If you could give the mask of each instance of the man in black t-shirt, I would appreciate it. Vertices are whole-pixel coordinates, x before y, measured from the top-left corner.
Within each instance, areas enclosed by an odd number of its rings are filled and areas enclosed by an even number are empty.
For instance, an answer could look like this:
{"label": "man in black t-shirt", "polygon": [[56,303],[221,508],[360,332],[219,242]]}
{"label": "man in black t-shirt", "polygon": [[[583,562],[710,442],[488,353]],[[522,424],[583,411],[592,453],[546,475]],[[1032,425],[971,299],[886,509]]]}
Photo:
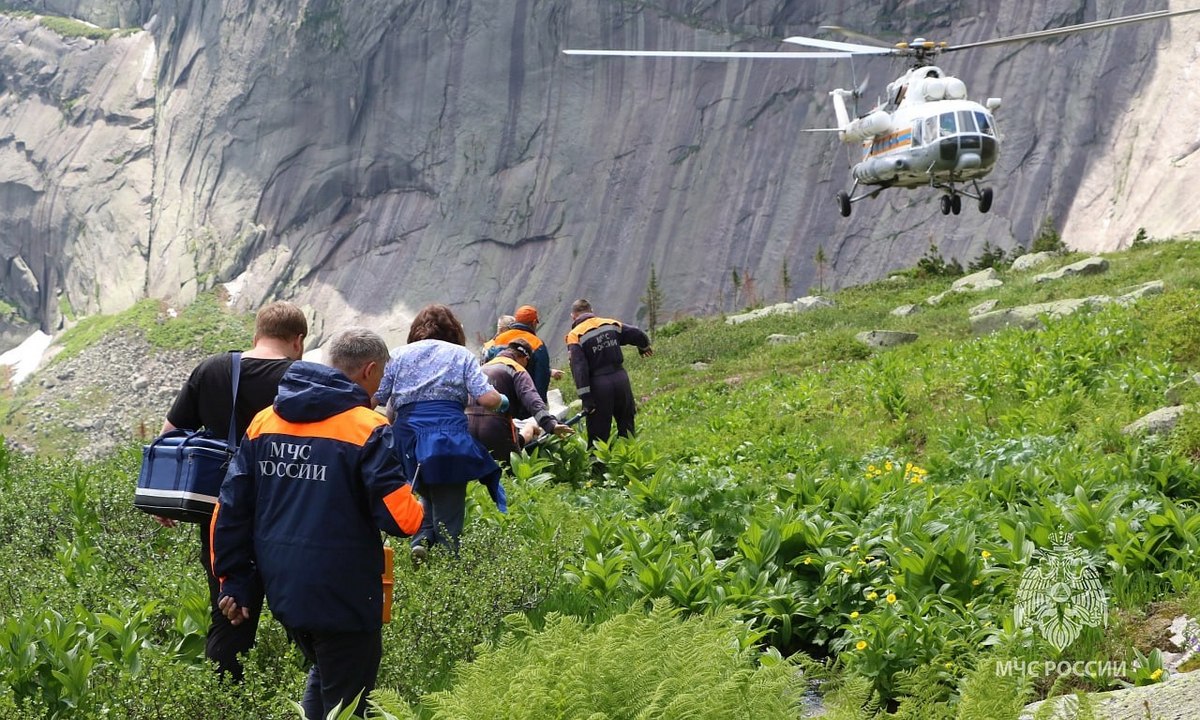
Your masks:
{"label": "man in black t-shirt", "polygon": [[[280,379],[293,361],[301,359],[308,328],[304,313],[292,303],[280,301],[268,304],[257,312],[252,349],[242,353],[238,393],[235,404],[235,435],[240,441],[255,414],[273,404]],[[204,429],[217,438],[228,438],[232,396],[232,356],[228,352],[208,357],[197,365],[179,393],[166,417],[162,433],[177,428],[193,430]],[[242,680],[243,670],[238,654],[248,652],[254,643],[258,617],[263,597],[260,588],[256,598],[251,598],[252,620],[233,626],[218,607],[219,582],[212,574],[209,526],[205,523],[200,525],[201,560],[208,581],[210,598],[210,624],[206,641],[206,657],[216,662],[220,673],[229,673],[236,682]],[[165,527],[175,527],[175,520],[157,517],[157,521]]]}

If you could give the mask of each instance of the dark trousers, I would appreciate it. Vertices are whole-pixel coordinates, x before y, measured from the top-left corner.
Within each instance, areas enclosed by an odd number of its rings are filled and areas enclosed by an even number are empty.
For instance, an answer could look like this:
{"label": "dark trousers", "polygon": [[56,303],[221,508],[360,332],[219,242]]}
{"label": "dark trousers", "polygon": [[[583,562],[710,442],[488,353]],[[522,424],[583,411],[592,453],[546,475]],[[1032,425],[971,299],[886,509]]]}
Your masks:
{"label": "dark trousers", "polygon": [[332,709],[340,703],[344,709],[358,698],[356,715],[361,716],[365,713],[367,696],[374,688],[382,655],[382,630],[366,632],[318,632],[287,629],[288,636],[295,643],[312,666],[308,674],[305,691],[301,703],[306,720],[324,720]]}
{"label": "dark trousers", "polygon": [[591,396],[595,403],[595,410],[586,416],[589,447],[598,440],[609,441],[612,424],[616,420],[618,436],[625,437],[634,435],[634,421],[636,407],[631,387],[627,373],[622,369],[605,375],[593,376],[590,380]]}
{"label": "dark trousers", "polygon": [[468,424],[468,430],[473,437],[480,441],[496,461],[504,467],[509,463],[511,453],[515,452],[518,448],[516,433],[513,422],[507,417],[491,413],[484,414],[468,412],[467,416]]}
{"label": "dark trousers", "polygon": [[420,498],[424,511],[424,516],[420,529],[413,537],[412,544],[442,544],[456,549],[464,524],[465,502],[467,485],[463,483],[421,484]]}
{"label": "dark trousers", "polygon": [[210,602],[210,621],[205,646],[205,657],[217,664],[218,672],[230,675],[235,682],[241,682],[243,678],[243,667],[239,655],[249,652],[255,643],[256,632],[263,603],[263,593],[261,588],[254,589],[246,604],[250,611],[250,617],[238,625],[232,625],[217,606],[220,587],[219,580],[214,577],[211,566],[211,548],[207,524],[200,524],[201,552],[201,563],[204,568],[209,590]]}

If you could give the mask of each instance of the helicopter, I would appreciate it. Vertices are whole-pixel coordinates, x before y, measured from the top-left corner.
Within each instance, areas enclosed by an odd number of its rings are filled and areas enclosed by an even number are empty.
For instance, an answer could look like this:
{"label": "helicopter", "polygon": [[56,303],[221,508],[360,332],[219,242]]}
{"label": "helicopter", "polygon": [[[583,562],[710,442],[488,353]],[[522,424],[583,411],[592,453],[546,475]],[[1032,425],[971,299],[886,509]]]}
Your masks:
{"label": "helicopter", "polygon": [[566,55],[668,58],[695,58],[836,59],[875,56],[904,58],[911,62],[906,73],[887,85],[887,97],[866,113],[852,115],[851,107],[865,91],[865,83],[853,90],[838,88],[830,91],[838,127],[811,129],[807,132],[836,132],[843,143],[858,148],[859,158],[850,169],[853,180],[850,190],[837,192],[836,199],[841,216],[849,217],[854,204],[879,195],[884,189],[930,187],[941,192],[940,209],[943,215],[961,214],[963,196],[975,200],[981,213],[987,213],[993,205],[994,191],[979,184],[997,166],[1002,138],[994,119],[1003,99],[990,96],[981,103],[968,99],[966,84],[933,63],[943,53],[1042,39],[1200,12],[1200,8],[1147,12],[955,45],[918,37],[909,42],[891,44],[868,35],[836,26],[822,26],[820,30],[843,34],[857,43],[801,36],[787,37],[784,42],[814,49],[807,51],[685,51],[564,49]]}

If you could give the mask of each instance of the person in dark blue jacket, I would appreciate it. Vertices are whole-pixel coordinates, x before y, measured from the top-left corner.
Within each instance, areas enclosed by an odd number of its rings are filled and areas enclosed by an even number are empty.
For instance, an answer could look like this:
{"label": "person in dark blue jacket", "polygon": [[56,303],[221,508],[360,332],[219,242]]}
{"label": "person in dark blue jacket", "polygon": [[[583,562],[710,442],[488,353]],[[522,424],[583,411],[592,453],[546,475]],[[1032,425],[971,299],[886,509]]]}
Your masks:
{"label": "person in dark blue jacket", "polygon": [[345,708],[359,698],[359,714],[376,680],[382,649],[384,550],[379,530],[401,537],[416,533],[424,516],[393,446],[393,434],[384,417],[370,409],[370,397],[378,388],[389,355],[385,342],[366,328],[350,328],[336,335],[325,352],[331,367],[311,362],[296,362],[284,373],[274,405],[256,414],[224,480],[211,527],[214,571],[221,583],[219,607],[234,625],[249,619],[248,597],[260,577],[271,610],[312,665],[301,705],[308,720],[322,719],[340,702]]}
{"label": "person in dark blue jacket", "polygon": [[589,301],[580,298],[573,303],[571,310],[572,326],[565,339],[574,382],[585,414],[589,448],[597,441],[608,441],[614,419],[619,437],[634,435],[636,406],[629,379],[623,365],[622,345],[634,345],[642,357],[650,357],[653,353],[649,337],[640,329],[613,319],[596,316]]}

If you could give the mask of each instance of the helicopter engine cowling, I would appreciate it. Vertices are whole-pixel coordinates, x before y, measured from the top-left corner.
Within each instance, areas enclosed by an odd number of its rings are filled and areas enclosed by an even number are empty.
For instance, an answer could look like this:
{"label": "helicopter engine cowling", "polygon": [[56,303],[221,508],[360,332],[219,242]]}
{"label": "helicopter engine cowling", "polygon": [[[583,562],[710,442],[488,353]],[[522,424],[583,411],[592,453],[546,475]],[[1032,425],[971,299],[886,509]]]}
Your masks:
{"label": "helicopter engine cowling", "polygon": [[874,158],[857,164],[853,170],[854,177],[860,182],[868,184],[876,184],[890,181],[896,177],[898,173],[908,170],[909,166],[908,160],[897,158]]}
{"label": "helicopter engine cowling", "polygon": [[891,115],[884,110],[877,110],[865,116],[852,121],[841,131],[840,136],[843,141],[849,143],[861,142],[876,136],[888,133],[891,129]]}

